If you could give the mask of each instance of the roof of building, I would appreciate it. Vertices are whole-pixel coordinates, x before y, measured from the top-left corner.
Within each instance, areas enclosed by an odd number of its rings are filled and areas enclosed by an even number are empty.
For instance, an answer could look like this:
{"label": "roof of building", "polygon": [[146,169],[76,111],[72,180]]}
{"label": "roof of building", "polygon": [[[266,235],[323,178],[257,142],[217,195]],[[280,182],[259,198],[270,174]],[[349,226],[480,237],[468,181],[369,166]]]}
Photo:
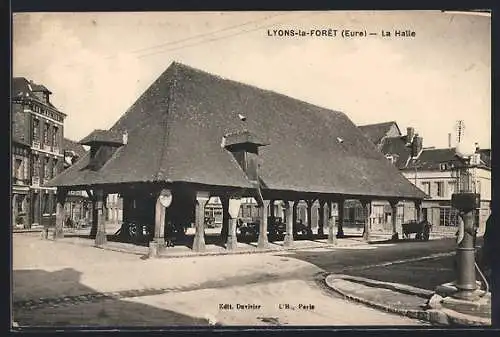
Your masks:
{"label": "roof of building", "polygon": [[393,121],[385,122],[358,126],[364,135],[375,144],[378,145],[382,138],[386,136],[391,127],[394,125],[399,128],[394,120]]}
{"label": "roof of building", "polygon": [[84,147],[80,144],[67,138],[63,138],[63,150],[66,151],[72,151],[80,158],[84,156],[87,152]]}
{"label": "roof of building", "polygon": [[79,142],[79,144],[86,145],[90,145],[93,143],[109,144],[122,145],[123,143],[123,136],[108,130],[95,129],[87,136]]}
{"label": "roof of building", "polygon": [[14,77],[12,80],[12,87],[11,89],[12,99],[17,98],[21,98],[25,99],[28,98],[49,106],[50,107],[56,110],[59,110],[50,102],[51,101],[47,102],[42,101],[33,93],[41,91],[51,94],[53,93],[43,85],[37,84],[30,81],[24,77]]}
{"label": "roof of building", "polygon": [[[110,130],[113,134],[128,133],[128,141],[126,145],[116,148],[104,165],[96,171],[89,170],[89,154],[47,184],[47,186],[79,186],[116,183],[165,181],[248,188],[253,187],[236,160],[221,144],[223,136],[247,128],[259,139],[265,139],[270,144],[260,148],[260,179],[264,189],[380,197],[395,197],[411,199],[419,199],[425,196],[422,191],[413,186],[365,137],[345,114],[320,107],[279,94],[223,78],[174,62],[139,98],[125,113]],[[244,121],[239,117],[240,113],[246,117]]]}
{"label": "roof of building", "polygon": [[382,153],[386,155],[389,154],[393,155],[393,163],[397,168],[401,169],[405,168],[411,155],[411,148],[407,146],[406,136],[402,136],[400,137],[388,137],[383,139],[381,145],[380,149]]}
{"label": "roof of building", "polygon": [[481,160],[486,166],[491,168],[491,149],[480,149],[476,152],[480,154],[480,156]]}

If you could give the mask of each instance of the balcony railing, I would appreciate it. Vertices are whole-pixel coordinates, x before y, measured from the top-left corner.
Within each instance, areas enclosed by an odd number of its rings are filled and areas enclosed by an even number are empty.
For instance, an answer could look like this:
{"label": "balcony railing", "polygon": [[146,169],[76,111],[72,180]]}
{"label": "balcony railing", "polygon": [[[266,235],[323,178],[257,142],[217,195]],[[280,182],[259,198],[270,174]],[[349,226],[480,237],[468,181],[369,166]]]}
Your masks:
{"label": "balcony railing", "polygon": [[55,153],[59,153],[60,151],[60,150],[58,146],[53,146],[52,148],[52,152]]}
{"label": "balcony railing", "polygon": [[32,179],[32,185],[35,186],[40,186],[40,177],[37,176],[33,176]]}
{"label": "balcony railing", "polygon": [[50,145],[46,144],[43,145],[43,150],[46,151],[51,152],[52,149]]}
{"label": "balcony railing", "polygon": [[32,145],[33,148],[36,149],[40,149],[40,142],[38,141],[33,140]]}

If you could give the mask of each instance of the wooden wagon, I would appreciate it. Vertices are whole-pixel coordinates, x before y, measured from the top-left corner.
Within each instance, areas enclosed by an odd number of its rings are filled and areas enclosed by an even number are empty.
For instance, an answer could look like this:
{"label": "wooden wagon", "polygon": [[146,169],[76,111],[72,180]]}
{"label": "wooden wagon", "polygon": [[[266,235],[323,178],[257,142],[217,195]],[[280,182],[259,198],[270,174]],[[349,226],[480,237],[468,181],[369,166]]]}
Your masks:
{"label": "wooden wagon", "polygon": [[410,234],[415,234],[415,239],[419,240],[428,241],[429,239],[432,226],[428,221],[424,220],[419,222],[417,221],[412,221],[402,224],[402,230],[404,238],[410,238]]}

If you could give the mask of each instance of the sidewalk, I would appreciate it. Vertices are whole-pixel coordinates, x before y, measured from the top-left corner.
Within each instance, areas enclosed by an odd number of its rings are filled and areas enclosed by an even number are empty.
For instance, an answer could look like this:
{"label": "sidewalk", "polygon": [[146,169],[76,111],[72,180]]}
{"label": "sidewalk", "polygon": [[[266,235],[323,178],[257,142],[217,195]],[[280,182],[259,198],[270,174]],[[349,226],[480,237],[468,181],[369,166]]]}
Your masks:
{"label": "sidewalk", "polygon": [[[346,238],[339,238],[335,244],[328,244],[327,239],[295,239],[292,247],[285,247],[282,241],[269,242],[268,248],[263,249],[258,247],[256,242],[247,243],[239,242],[235,250],[230,251],[221,245],[205,243],[206,248],[204,252],[196,252],[186,245],[179,245],[172,247],[168,247],[160,253],[159,258],[178,258],[183,257],[206,256],[243,254],[254,254],[307,249],[328,248],[338,248],[359,246],[369,244],[361,237],[348,237]],[[107,230],[108,236],[108,242],[104,245],[99,247],[95,247],[94,240],[88,238],[89,229],[85,229],[77,231],[66,232],[65,237],[56,241],[59,243],[72,244],[137,255],[146,257],[149,253],[149,247],[145,245],[139,245],[128,243],[113,241],[111,235],[117,231],[113,228]],[[387,240],[391,236],[385,235],[372,235],[370,243]],[[206,234],[206,241],[208,242],[207,238],[217,236],[216,232]]]}
{"label": "sidewalk", "polygon": [[487,326],[491,325],[491,319],[483,317],[467,314],[447,309],[433,309],[428,306],[428,302],[434,294],[433,291],[412,287],[407,285],[377,281],[365,278],[345,275],[331,274],[326,277],[325,282],[327,286],[347,299],[364,304],[378,309],[416,319],[427,321],[437,325],[466,326]]}

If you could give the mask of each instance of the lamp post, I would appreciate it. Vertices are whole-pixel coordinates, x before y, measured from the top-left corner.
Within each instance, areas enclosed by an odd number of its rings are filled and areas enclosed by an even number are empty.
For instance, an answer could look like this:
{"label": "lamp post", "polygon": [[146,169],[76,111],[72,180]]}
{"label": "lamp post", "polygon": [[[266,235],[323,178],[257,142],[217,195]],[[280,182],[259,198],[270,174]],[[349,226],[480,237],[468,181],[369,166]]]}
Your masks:
{"label": "lamp post", "polygon": [[477,289],[475,269],[475,249],[474,245],[476,232],[474,227],[474,213],[479,205],[479,196],[475,190],[475,181],[471,163],[472,153],[468,153],[462,147],[457,146],[458,165],[455,166],[453,170],[457,183],[457,190],[452,196],[451,205],[458,210],[461,222],[459,218],[459,228],[457,240],[456,260],[457,262],[456,279],[455,284],[457,291],[452,297],[462,299],[474,299],[477,295]]}

